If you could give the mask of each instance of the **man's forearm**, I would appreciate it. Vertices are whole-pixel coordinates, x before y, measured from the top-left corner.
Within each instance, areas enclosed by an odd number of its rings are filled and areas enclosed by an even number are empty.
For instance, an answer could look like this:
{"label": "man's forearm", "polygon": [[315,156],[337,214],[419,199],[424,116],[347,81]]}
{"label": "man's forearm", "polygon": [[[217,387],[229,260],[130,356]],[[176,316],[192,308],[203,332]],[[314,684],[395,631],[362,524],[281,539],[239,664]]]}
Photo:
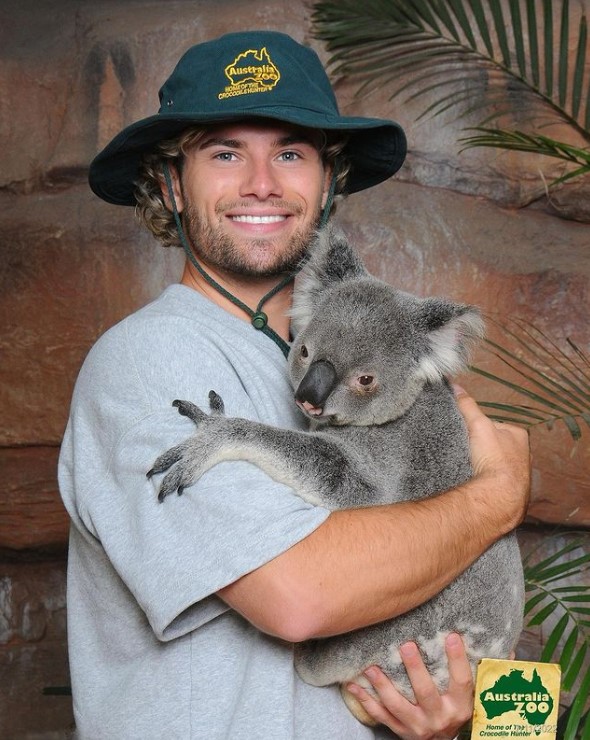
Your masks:
{"label": "man's forearm", "polygon": [[404,613],[424,602],[443,589],[497,539],[518,524],[494,509],[494,484],[486,479],[476,479],[456,489],[423,501],[335,512],[312,534],[280,556],[222,591],[219,595],[261,629],[293,641],[345,632]]}
{"label": "man's forearm", "polygon": [[486,418],[468,396],[460,396],[459,402],[470,432],[475,477],[463,485],[432,498],[383,506],[333,512],[317,530],[278,557],[220,591],[220,597],[263,631],[294,641],[346,632],[404,613],[434,596],[464,570],[495,541],[518,525],[524,515],[528,499],[530,463],[526,433],[508,425],[499,427]]}

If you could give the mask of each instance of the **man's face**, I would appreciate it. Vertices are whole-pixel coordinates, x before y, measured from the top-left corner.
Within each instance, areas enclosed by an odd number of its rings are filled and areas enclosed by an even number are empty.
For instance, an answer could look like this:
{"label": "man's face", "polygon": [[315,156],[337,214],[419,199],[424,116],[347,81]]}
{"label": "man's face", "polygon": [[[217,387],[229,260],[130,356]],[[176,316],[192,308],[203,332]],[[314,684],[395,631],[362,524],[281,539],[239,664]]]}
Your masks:
{"label": "man's face", "polygon": [[306,251],[312,233],[317,224],[329,185],[330,173],[325,169],[319,150],[321,134],[279,122],[214,125],[186,154],[180,185],[175,181],[177,203],[189,241],[196,254],[206,264],[228,273],[258,277],[277,275],[294,267]]}

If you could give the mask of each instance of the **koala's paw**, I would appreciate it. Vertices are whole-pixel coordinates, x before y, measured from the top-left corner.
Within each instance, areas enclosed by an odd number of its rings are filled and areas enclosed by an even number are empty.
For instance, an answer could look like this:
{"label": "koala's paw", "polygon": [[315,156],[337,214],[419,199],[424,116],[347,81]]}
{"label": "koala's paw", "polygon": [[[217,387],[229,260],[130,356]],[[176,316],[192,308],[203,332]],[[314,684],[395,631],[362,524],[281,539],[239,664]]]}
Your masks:
{"label": "koala's paw", "polygon": [[[180,414],[189,418],[196,424],[203,423],[209,416],[197,406],[189,401],[175,400],[172,405],[177,408]],[[211,415],[224,415],[225,412],[223,399],[213,390],[210,390],[208,395],[211,413]]]}
{"label": "koala's paw", "polygon": [[152,467],[146,474],[148,479],[155,475],[169,470],[162,481],[158,495],[158,500],[162,503],[167,496],[176,491],[178,495],[182,494],[185,488],[196,481],[207,468],[206,462],[211,452],[206,442],[207,432],[203,427],[207,427],[207,422],[216,417],[224,416],[224,403],[220,396],[214,391],[209,391],[209,399],[211,414],[207,414],[194,404],[188,401],[176,400],[172,403],[178,410],[180,414],[189,418],[201,428],[199,434],[171,448],[157,458]]}
{"label": "koala's paw", "polygon": [[164,472],[172,468],[165,476],[160,486],[158,497],[158,501],[163,502],[166,497],[176,491],[178,495],[182,494],[185,488],[200,477],[201,457],[202,446],[198,440],[192,438],[170,449],[157,458],[147,475],[149,479],[155,474]]}

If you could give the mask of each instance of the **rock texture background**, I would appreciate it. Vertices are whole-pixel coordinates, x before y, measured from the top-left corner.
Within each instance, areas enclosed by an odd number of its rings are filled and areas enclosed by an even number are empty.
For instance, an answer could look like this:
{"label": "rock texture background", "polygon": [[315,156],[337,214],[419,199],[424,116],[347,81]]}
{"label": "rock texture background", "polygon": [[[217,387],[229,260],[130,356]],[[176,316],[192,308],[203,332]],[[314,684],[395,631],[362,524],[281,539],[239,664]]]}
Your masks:
{"label": "rock texture background", "polygon": [[[73,721],[68,697],[41,695],[44,687],[68,684],[65,632],[65,567],[68,522],[58,497],[55,466],[76,374],[90,345],[112,324],[147,301],[180,276],[181,254],[160,249],[135,223],[131,209],[111,207],[93,196],[86,183],[88,162],[125,125],[157,110],[157,91],[186,47],[231,30],[266,28],[284,31],[326,53],[311,37],[307,2],[224,0],[97,0],[3,1],[0,8],[0,136],[3,144],[0,174],[0,236],[3,258],[0,264],[0,393],[3,424],[0,433],[0,468],[4,485],[0,498],[0,686],[0,737],[13,738],[65,738]],[[588,315],[590,272],[588,182],[579,181],[546,197],[543,182],[559,170],[550,161],[484,149],[459,154],[460,125],[451,115],[416,123],[421,108],[388,100],[387,91],[355,101],[351,85],[336,84],[342,110],[398,119],[407,129],[411,154],[397,179],[340,204],[336,219],[358,244],[371,270],[391,283],[420,294],[443,294],[480,305],[487,313],[530,320],[562,346],[568,336],[587,352],[590,342]],[[590,527],[589,432],[575,445],[560,427],[533,431],[534,488],[528,528],[522,535],[527,547],[553,526]],[[505,392],[472,375],[462,381],[478,399],[508,400]],[[476,362],[484,368],[498,366],[483,352]]]}

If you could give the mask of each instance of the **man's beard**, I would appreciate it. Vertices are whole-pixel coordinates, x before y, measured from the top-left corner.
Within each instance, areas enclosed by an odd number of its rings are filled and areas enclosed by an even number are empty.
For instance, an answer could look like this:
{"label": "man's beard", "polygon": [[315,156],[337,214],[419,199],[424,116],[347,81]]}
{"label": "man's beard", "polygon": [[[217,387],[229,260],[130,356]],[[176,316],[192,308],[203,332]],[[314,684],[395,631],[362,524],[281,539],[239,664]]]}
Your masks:
{"label": "man's beard", "polygon": [[[241,252],[236,240],[224,233],[221,226],[214,228],[201,217],[195,207],[189,202],[183,213],[183,223],[190,245],[196,256],[206,263],[221,270],[238,275],[252,277],[275,277],[295,270],[308,250],[314,232],[318,225],[320,215],[319,208],[315,220],[305,229],[298,229],[290,237],[287,245],[274,255],[274,259],[269,262],[268,259],[256,259],[253,255],[258,250],[262,250],[266,254],[273,250],[273,238],[250,239],[250,249],[248,253]],[[296,215],[301,211],[300,207],[293,208],[293,204],[288,204],[289,210]],[[285,204],[273,201],[273,207],[281,207]],[[221,212],[228,210],[225,205],[218,215],[222,218]]]}

